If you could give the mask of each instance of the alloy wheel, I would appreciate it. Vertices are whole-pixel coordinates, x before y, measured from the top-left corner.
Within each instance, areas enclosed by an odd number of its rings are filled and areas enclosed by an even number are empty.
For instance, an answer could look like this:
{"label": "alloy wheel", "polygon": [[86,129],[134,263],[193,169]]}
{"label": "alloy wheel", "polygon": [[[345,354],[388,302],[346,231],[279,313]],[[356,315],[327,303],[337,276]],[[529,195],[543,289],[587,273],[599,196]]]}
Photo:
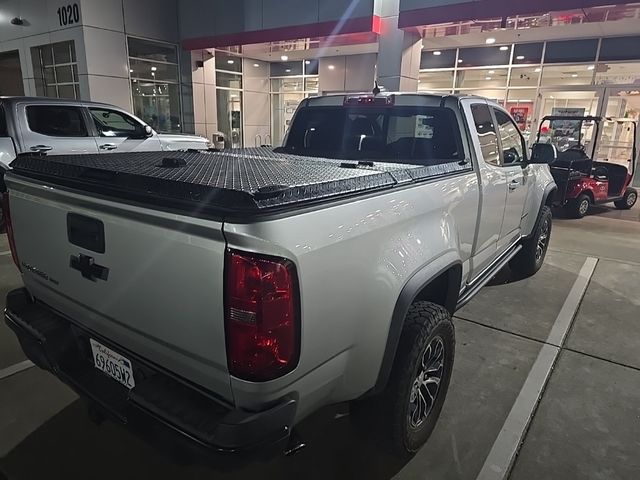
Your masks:
{"label": "alloy wheel", "polygon": [[637,194],[634,192],[632,192],[628,194],[626,201],[627,205],[630,206],[630,207],[634,205],[637,199]]}
{"label": "alloy wheel", "polygon": [[538,239],[536,247],[535,259],[537,264],[541,260],[546,250],[548,244],[550,227],[550,222],[548,218],[546,218],[543,223],[541,229]]}
{"label": "alloy wheel", "polygon": [[579,211],[581,215],[585,215],[587,213],[589,206],[589,201],[586,199],[585,199],[580,203],[579,207]]}
{"label": "alloy wheel", "polygon": [[419,428],[425,421],[429,415],[436,401],[440,386],[441,381],[444,374],[445,350],[444,343],[441,337],[437,336],[432,339],[423,352],[418,372],[412,386],[409,401],[408,420],[409,426],[415,429]]}

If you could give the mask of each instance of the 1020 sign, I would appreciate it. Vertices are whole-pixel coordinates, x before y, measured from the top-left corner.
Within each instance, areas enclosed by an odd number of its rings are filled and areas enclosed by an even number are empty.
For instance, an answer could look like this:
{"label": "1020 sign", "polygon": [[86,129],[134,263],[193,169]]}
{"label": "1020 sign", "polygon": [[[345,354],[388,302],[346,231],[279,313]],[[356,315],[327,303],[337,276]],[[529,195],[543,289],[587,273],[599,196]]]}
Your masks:
{"label": "1020 sign", "polygon": [[65,26],[79,23],[80,18],[79,11],[79,7],[77,3],[60,7],[57,11],[60,26]]}

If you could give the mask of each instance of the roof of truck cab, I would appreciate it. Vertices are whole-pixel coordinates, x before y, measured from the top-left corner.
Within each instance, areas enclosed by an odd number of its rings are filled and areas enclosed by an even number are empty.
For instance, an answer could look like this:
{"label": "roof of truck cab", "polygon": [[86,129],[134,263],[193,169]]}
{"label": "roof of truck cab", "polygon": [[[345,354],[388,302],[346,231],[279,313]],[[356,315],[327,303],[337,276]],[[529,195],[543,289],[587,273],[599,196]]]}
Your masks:
{"label": "roof of truck cab", "polygon": [[427,98],[440,102],[444,99],[448,98],[461,99],[474,99],[486,101],[488,104],[502,108],[499,104],[485,97],[469,94],[457,94],[426,92],[413,92],[391,91],[384,91],[375,95],[371,92],[344,93],[338,94],[321,95],[308,97],[303,100],[300,105],[305,106],[319,99],[336,99],[335,104],[329,103],[324,104],[327,106],[338,106],[343,105],[344,99],[348,97],[368,96],[388,98],[389,97],[397,97],[422,99]]}

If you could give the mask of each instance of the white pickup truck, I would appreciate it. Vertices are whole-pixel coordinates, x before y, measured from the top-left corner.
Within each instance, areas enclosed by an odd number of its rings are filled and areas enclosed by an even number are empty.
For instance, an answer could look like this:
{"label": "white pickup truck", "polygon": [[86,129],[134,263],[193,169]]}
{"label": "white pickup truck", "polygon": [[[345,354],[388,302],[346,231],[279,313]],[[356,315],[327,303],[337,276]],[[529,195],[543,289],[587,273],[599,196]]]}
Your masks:
{"label": "white pickup truck", "polygon": [[141,120],[127,112],[113,105],[84,101],[38,97],[0,97],[0,167],[6,168],[17,154],[28,152],[47,152],[51,154],[75,154],[192,149],[206,149],[212,146],[207,139],[199,136],[186,134],[158,134]]}
{"label": "white pickup truck", "polygon": [[304,418],[325,405],[349,401],[379,410],[369,423],[380,426],[385,441],[402,456],[416,451],[430,436],[445,400],[454,361],[453,313],[507,264],[520,274],[531,275],[542,266],[551,233],[551,205],[555,187],[547,165],[532,163],[518,127],[502,107],[479,97],[384,93],[310,98],[301,102],[282,147],[199,153],[180,152],[69,156],[19,155],[6,175],[4,203],[10,246],[26,287],[8,293],[5,315],[29,358],[71,386],[90,402],[92,412],[118,419],[155,442],[162,439],[207,453],[295,451],[302,443],[292,429]]}

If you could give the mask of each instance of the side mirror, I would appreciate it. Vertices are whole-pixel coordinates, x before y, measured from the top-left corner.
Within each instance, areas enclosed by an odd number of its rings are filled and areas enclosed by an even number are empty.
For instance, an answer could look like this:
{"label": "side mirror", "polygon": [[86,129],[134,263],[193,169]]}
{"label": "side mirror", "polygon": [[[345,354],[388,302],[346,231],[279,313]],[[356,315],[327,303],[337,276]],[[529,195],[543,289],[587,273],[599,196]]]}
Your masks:
{"label": "side mirror", "polygon": [[152,129],[149,125],[145,125],[144,128],[144,132],[147,137],[151,136],[153,134],[153,130]]}
{"label": "side mirror", "polygon": [[519,156],[515,151],[511,150],[505,150],[503,153],[503,160],[505,165],[508,165],[517,163],[521,160]]}
{"label": "side mirror", "polygon": [[554,145],[550,143],[543,143],[537,142],[532,145],[531,150],[531,155],[530,159],[528,163],[535,164],[550,164],[554,162],[557,158],[557,151]]}
{"label": "side mirror", "polygon": [[152,136],[153,132],[152,128],[148,125],[144,125],[139,128],[133,133],[128,137],[131,139],[144,139],[149,137]]}

